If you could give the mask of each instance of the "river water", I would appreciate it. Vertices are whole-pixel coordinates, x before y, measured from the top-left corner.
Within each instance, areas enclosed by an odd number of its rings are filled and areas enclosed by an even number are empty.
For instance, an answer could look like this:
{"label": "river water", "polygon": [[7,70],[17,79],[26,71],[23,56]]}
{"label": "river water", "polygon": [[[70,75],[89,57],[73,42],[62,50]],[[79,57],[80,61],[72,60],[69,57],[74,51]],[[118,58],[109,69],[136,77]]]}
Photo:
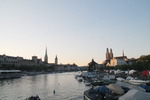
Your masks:
{"label": "river water", "polygon": [[[91,87],[84,86],[86,85],[82,82],[78,82],[74,77],[75,74],[79,74],[79,72],[68,72],[66,73],[58,73],[44,74],[32,76],[22,76],[21,78],[13,79],[0,80],[0,100],[25,100],[27,97],[34,96],[38,95],[41,99],[42,100],[83,100],[83,92]],[[53,93],[54,89],[56,93],[55,94]]]}

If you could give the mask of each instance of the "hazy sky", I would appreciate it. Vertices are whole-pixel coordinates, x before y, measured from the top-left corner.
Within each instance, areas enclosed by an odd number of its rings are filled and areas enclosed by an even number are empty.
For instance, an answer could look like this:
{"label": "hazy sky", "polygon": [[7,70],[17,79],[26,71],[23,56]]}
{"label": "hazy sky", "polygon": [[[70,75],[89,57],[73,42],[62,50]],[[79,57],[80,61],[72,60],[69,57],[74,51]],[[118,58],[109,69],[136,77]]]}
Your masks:
{"label": "hazy sky", "polygon": [[114,56],[122,56],[122,51],[124,48],[125,55],[129,58],[133,57],[136,58],[140,57],[141,55],[145,55],[150,54],[150,0],[0,0],[0,55],[4,54],[12,56],[21,56],[28,59],[31,59],[31,56],[35,55],[43,59],[45,54],[45,49],[47,45],[49,61],[52,64],[56,55],[58,56],[58,63],[69,64],[75,63],[78,65],[86,65],[90,62],[93,57],[97,63],[101,63],[105,58],[106,48],[112,48],[113,50]]}

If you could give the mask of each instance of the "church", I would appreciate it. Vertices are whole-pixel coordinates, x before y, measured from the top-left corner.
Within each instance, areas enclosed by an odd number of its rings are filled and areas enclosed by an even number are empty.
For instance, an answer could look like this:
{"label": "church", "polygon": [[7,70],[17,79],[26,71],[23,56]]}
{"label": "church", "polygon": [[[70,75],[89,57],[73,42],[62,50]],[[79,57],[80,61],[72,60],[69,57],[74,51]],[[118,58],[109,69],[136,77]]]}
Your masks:
{"label": "church", "polygon": [[127,65],[126,61],[128,60],[126,55],[125,57],[124,55],[124,51],[122,52],[122,56],[115,57],[113,56],[113,52],[111,48],[109,53],[109,49],[107,47],[106,52],[106,60],[102,63],[106,66],[112,66],[123,65]]}
{"label": "church", "polygon": [[44,64],[51,65],[58,65],[58,60],[57,55],[56,55],[54,63],[48,63],[48,56],[47,51],[47,47],[46,47],[44,59]]}

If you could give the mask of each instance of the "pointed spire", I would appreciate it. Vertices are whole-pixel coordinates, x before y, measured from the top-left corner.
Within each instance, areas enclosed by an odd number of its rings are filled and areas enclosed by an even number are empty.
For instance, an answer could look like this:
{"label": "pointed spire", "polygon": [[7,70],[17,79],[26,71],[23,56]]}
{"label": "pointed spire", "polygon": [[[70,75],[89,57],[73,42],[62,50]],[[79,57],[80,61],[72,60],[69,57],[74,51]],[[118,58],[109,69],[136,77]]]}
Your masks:
{"label": "pointed spire", "polygon": [[58,63],[58,59],[56,54],[55,61],[56,66]]}
{"label": "pointed spire", "polygon": [[45,54],[44,61],[47,65],[48,62],[48,58],[47,51],[47,45],[46,47]]}
{"label": "pointed spire", "polygon": [[45,56],[47,56],[47,47],[46,45]]}
{"label": "pointed spire", "polygon": [[92,62],[94,62],[94,59],[92,57]]}
{"label": "pointed spire", "polygon": [[123,58],[124,56],[124,50],[123,48],[122,52]]}
{"label": "pointed spire", "polygon": [[56,57],[55,59],[57,59],[57,54]]}

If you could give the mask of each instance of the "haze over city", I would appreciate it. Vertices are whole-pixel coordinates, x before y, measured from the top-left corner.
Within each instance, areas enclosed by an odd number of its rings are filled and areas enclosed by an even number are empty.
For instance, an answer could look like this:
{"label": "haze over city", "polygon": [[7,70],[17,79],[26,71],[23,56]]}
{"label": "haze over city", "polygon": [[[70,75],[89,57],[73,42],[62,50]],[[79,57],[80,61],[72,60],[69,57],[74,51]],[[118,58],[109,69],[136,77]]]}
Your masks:
{"label": "haze over city", "polygon": [[0,0],[0,55],[4,54],[12,56],[21,56],[28,59],[35,55],[40,58],[44,59],[45,50],[47,46],[48,58],[49,62],[54,62],[56,54],[60,63],[69,64],[75,63],[80,66],[86,65],[90,62],[92,58],[98,63],[103,63],[101,62],[107,58],[105,58],[106,48],[112,48],[113,50],[114,56],[118,56],[122,55],[122,50],[124,50],[125,55],[129,58],[137,58],[143,55],[149,54],[150,50],[150,12],[150,1],[148,0],[107,0],[93,0],[95,1],[87,0],[20,0]]}

